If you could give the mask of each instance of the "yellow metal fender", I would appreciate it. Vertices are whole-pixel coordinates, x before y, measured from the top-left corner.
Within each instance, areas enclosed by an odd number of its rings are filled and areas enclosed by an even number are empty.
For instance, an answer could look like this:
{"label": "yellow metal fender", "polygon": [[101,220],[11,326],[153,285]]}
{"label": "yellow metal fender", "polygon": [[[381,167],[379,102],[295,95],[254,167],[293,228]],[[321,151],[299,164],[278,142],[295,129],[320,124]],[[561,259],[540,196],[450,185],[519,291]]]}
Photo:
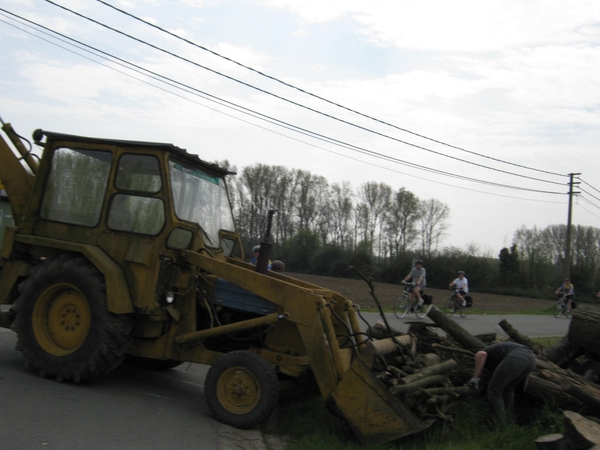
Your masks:
{"label": "yellow metal fender", "polygon": [[17,242],[31,245],[56,249],[82,254],[104,275],[106,287],[108,307],[109,311],[118,314],[134,313],[133,304],[125,276],[121,268],[102,250],[98,247],[48,238],[17,234],[14,239]]}

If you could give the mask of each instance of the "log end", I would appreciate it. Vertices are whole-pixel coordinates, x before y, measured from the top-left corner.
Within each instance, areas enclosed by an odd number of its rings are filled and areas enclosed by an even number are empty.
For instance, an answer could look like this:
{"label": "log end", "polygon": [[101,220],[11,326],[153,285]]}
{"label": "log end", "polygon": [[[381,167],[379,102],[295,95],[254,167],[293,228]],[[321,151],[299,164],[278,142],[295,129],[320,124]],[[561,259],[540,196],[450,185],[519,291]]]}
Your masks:
{"label": "log end", "polygon": [[539,437],[535,440],[536,450],[562,450],[564,441],[564,435],[560,434],[550,434]]}

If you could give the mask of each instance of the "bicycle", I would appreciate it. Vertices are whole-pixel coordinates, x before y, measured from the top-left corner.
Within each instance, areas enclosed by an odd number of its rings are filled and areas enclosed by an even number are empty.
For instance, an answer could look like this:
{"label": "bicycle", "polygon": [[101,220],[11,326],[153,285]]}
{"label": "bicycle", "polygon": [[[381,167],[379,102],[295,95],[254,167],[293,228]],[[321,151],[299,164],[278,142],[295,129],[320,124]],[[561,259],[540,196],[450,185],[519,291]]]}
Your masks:
{"label": "bicycle", "polygon": [[567,310],[568,298],[567,300],[565,295],[559,295],[559,300],[558,300],[554,310],[554,316],[557,318],[564,314],[565,317],[569,318],[572,314],[572,310]]}
{"label": "bicycle", "polygon": [[[424,318],[428,314],[427,305],[418,305],[417,299],[413,296],[413,300],[410,299],[410,295],[415,287],[415,282],[406,283],[408,282],[401,282],[405,285],[404,292],[397,299],[394,304],[394,313],[396,317],[400,319],[405,317],[410,312],[414,312],[418,319]],[[423,293],[421,293],[422,297]]]}
{"label": "bicycle", "polygon": [[463,301],[458,298],[456,290],[454,291],[445,303],[444,306],[444,313],[450,317],[456,313],[460,314],[460,316],[464,318],[466,315],[466,306],[463,306]]}

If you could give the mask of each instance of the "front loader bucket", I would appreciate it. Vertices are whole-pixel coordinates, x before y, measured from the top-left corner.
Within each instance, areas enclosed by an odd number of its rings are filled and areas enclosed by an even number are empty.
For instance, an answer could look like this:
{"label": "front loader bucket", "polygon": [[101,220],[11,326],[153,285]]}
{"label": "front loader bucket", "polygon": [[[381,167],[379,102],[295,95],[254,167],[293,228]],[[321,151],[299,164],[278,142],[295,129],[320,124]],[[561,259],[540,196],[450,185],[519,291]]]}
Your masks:
{"label": "front loader bucket", "polygon": [[388,442],[405,436],[419,432],[429,427],[436,420],[432,419],[424,422],[416,416],[403,404],[401,400],[390,392],[388,386],[378,379],[372,369],[373,362],[376,351],[372,345],[367,344],[367,348],[359,356],[355,358],[350,368],[345,374],[330,397],[334,402],[337,409],[345,418],[362,444],[376,444]]}

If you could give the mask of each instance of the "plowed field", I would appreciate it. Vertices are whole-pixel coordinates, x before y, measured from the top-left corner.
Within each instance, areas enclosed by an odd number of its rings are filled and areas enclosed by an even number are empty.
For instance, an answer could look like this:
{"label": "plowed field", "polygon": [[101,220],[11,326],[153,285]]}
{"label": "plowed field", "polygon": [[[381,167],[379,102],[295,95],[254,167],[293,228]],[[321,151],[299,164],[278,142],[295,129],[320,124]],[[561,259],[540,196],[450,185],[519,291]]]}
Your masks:
{"label": "plowed field", "polygon": [[[549,292],[549,299],[538,299],[490,294],[473,291],[469,293],[474,301],[474,307],[478,312],[515,313],[531,311],[539,312],[543,310],[551,311],[555,303],[553,292]],[[375,308],[376,304],[371,295],[369,286],[365,281],[292,273],[286,273],[286,275],[338,292],[364,308]],[[374,283],[375,293],[379,301],[384,308],[392,308],[394,300],[404,291],[401,285]],[[441,308],[450,294],[451,290],[426,289],[426,293],[433,296],[433,303]]]}

